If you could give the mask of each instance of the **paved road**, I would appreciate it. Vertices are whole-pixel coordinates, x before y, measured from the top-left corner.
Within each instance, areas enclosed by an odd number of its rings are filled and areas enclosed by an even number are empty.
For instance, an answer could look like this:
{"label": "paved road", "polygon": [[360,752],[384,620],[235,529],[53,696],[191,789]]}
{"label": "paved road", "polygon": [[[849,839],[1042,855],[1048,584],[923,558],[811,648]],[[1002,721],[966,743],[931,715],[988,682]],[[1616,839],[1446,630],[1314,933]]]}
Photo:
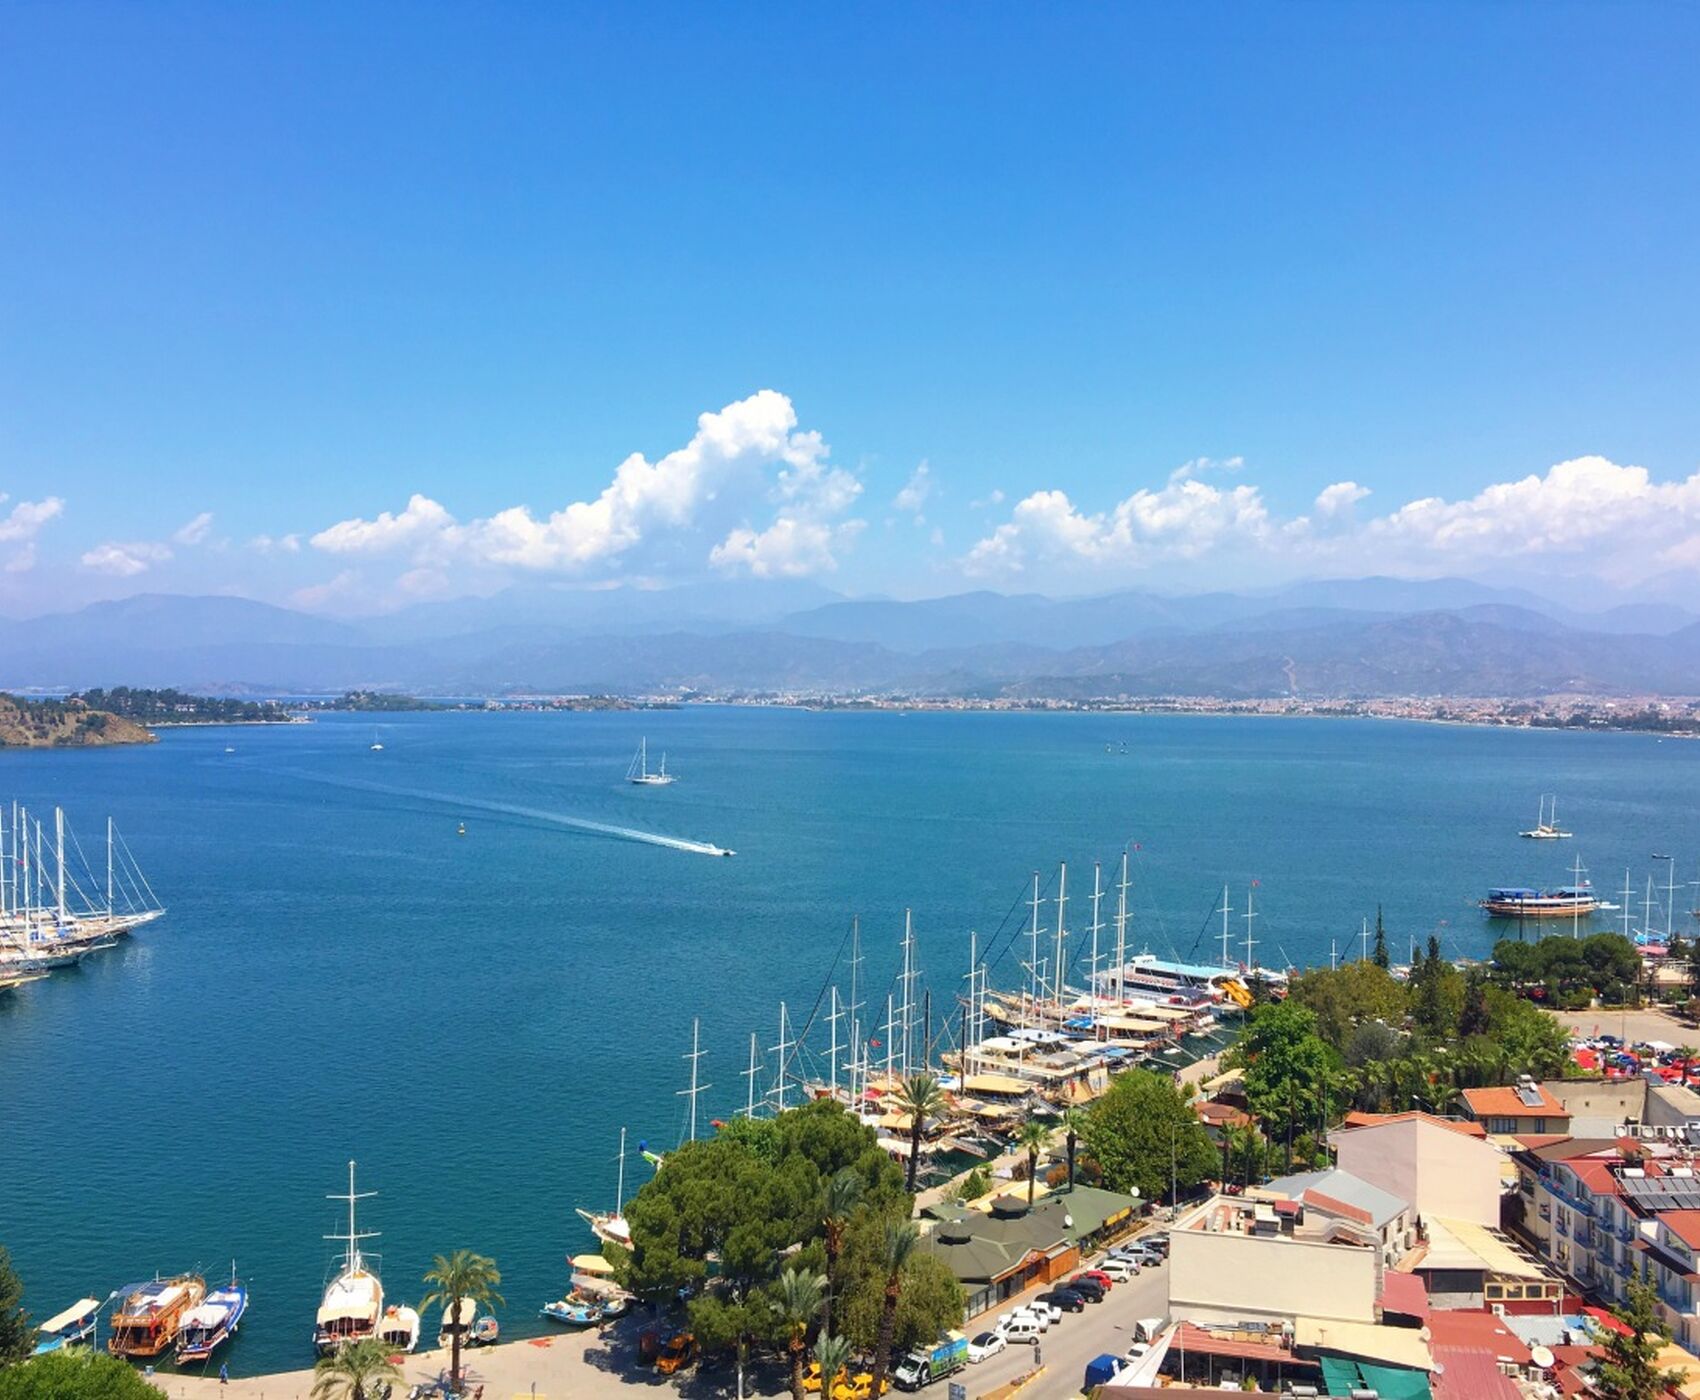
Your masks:
{"label": "paved road", "polygon": [[[1117,1284],[1101,1304],[1088,1306],[1083,1313],[1065,1313],[1063,1320],[1050,1328],[1039,1341],[1045,1374],[1021,1392],[1022,1400],[1061,1400],[1082,1391],[1086,1364],[1101,1353],[1123,1354],[1135,1343],[1134,1326],[1138,1318],[1166,1316],[1168,1300],[1167,1265],[1145,1270],[1125,1283]],[[970,1367],[963,1377],[970,1396],[983,1395],[1033,1368],[1032,1350],[1028,1345],[1016,1345],[988,1361]],[[986,1325],[1043,1289],[1035,1289],[980,1321]],[[976,1325],[966,1329],[972,1334],[985,1328]],[[933,1400],[933,1387],[922,1393]]]}
{"label": "paved road", "polygon": [[1651,1008],[1623,1010],[1591,1009],[1581,1011],[1553,1013],[1568,1030],[1586,1035],[1603,1034],[1619,1035],[1633,1043],[1656,1040],[1668,1042],[1673,1045],[1700,1045],[1700,1031],[1683,1024],[1662,1011]]}

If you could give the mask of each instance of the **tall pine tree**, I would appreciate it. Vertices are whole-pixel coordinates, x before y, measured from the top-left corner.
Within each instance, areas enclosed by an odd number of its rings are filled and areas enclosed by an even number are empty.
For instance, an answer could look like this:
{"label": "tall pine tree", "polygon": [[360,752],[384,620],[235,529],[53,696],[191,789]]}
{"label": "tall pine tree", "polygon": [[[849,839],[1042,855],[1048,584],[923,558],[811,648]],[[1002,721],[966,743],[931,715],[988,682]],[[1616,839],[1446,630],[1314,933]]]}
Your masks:
{"label": "tall pine tree", "polygon": [[1390,967],[1390,959],[1387,946],[1381,906],[1378,904],[1374,946],[1372,957],[1376,965],[1385,970]]}

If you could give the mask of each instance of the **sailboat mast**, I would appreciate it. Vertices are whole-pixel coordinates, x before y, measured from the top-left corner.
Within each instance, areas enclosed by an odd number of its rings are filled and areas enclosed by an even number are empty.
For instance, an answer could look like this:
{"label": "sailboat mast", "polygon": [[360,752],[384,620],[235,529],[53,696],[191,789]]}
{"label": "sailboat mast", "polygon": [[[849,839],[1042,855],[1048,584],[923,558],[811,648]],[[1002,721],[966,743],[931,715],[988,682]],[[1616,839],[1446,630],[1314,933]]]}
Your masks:
{"label": "sailboat mast", "polygon": [[1099,989],[1097,981],[1099,960],[1099,936],[1102,928],[1101,913],[1101,863],[1094,861],[1094,883],[1092,897],[1092,913],[1088,993],[1091,1003],[1095,1008]]}
{"label": "sailboat mast", "polygon": [[1222,893],[1222,943],[1221,962],[1225,969],[1233,967],[1229,954],[1230,939],[1229,924],[1229,916],[1231,911],[1229,903],[1229,887],[1225,882]]}
{"label": "sailboat mast", "polygon": [[622,1125],[620,1137],[620,1145],[618,1161],[617,1194],[615,1216],[619,1218],[623,1209],[623,1191],[627,1129]]}
{"label": "sailboat mast", "polygon": [[697,1136],[697,1104],[699,1094],[712,1086],[701,1084],[699,1078],[699,1061],[704,1053],[700,1049],[700,1018],[693,1017],[692,1051],[685,1056],[690,1062],[690,1086],[687,1090],[675,1091],[680,1095],[689,1097],[689,1139],[694,1141]]}
{"label": "sailboat mast", "polygon": [[57,919],[62,925],[66,918],[64,828],[64,819],[62,807],[55,806],[55,844],[56,860],[55,883],[55,898]]}
{"label": "sailboat mast", "polygon": [[1255,882],[1248,887],[1248,905],[1244,917],[1247,928],[1245,940],[1246,954],[1246,963],[1248,971],[1256,971],[1256,965],[1254,953],[1255,941],[1253,935],[1253,921],[1256,916],[1253,906],[1253,890],[1255,886]]}
{"label": "sailboat mast", "polygon": [[1121,872],[1118,890],[1118,905],[1116,921],[1116,991],[1118,1004],[1125,1001],[1126,938],[1128,921],[1128,852],[1125,845],[1121,860]]}
{"label": "sailboat mast", "polygon": [[959,1064],[960,1078],[965,1081],[971,1071],[970,1064],[971,1047],[977,1045],[976,987],[977,979],[977,932],[970,929],[970,957],[967,978],[969,984],[968,991],[967,1020],[965,1024]]}
{"label": "sailboat mast", "polygon": [[832,1098],[837,1100],[838,1074],[838,1025],[840,1014],[837,988],[835,982],[831,988],[831,1012],[828,1019],[830,1027],[829,1072],[830,1076],[829,1085]]}
{"label": "sailboat mast", "polygon": [[1029,982],[1029,1000],[1030,1008],[1036,1015],[1039,998],[1038,972],[1039,964],[1038,946],[1039,932],[1039,871],[1034,871],[1032,879],[1030,934]]}
{"label": "sailboat mast", "polygon": [[109,920],[114,912],[113,889],[113,819],[109,816],[106,822],[106,912]]}
{"label": "sailboat mast", "polygon": [[1668,878],[1668,892],[1666,910],[1666,939],[1667,947],[1674,930],[1673,920],[1675,883],[1674,874],[1675,863],[1673,856],[1667,858]]}
{"label": "sailboat mast", "polygon": [[1064,999],[1065,961],[1064,956],[1066,896],[1066,860],[1059,865],[1059,892],[1057,900],[1057,922],[1055,936],[1055,958],[1053,972],[1053,990],[1059,1024],[1061,1020]]}
{"label": "sailboat mast", "polygon": [[779,1039],[775,1049],[778,1059],[774,1090],[777,1111],[783,1113],[786,1107],[786,1099],[788,1051],[793,1043],[788,1040],[788,1010],[785,1002],[781,1001],[779,1007]]}
{"label": "sailboat mast", "polygon": [[904,1077],[908,1077],[912,1070],[911,1043],[911,1030],[913,1018],[912,993],[913,964],[912,957],[912,911],[906,908],[904,937],[902,947],[902,1035],[901,1064]]}
{"label": "sailboat mast", "polygon": [[755,1110],[755,1084],[757,1073],[757,1033],[752,1031],[750,1035],[748,1068],[744,1073],[747,1080],[747,1094],[746,1117],[753,1119]]}
{"label": "sailboat mast", "polygon": [[1631,887],[1631,870],[1626,866],[1625,877],[1625,885],[1622,892],[1622,935],[1626,941],[1630,940],[1630,914],[1632,894]]}

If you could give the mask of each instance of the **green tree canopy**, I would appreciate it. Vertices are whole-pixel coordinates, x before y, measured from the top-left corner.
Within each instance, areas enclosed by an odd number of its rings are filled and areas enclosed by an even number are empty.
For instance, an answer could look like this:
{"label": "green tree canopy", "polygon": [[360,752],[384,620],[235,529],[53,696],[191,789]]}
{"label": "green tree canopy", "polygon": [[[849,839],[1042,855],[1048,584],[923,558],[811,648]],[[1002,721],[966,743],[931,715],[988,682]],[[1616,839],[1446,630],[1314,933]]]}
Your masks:
{"label": "green tree canopy", "polygon": [[1289,999],[1311,1010],[1317,1017],[1317,1031],[1337,1052],[1345,1053],[1354,1031],[1362,1024],[1380,1021],[1395,1029],[1403,1027],[1408,1011],[1407,988],[1391,976],[1387,969],[1370,960],[1356,960],[1334,969],[1318,968],[1299,975],[1291,981]]}
{"label": "green tree canopy", "polygon": [[36,1330],[21,1306],[23,1286],[11,1263],[9,1252],[0,1245],[0,1367],[28,1357],[35,1343]]}
{"label": "green tree canopy", "polygon": [[1089,1109],[1081,1136],[1090,1155],[1099,1165],[1104,1186],[1113,1191],[1137,1192],[1147,1199],[1157,1200],[1169,1194],[1171,1179],[1171,1147],[1173,1151],[1173,1179],[1183,1189],[1214,1178],[1220,1165],[1217,1152],[1191,1108],[1169,1079],[1141,1069],[1131,1069],[1114,1077],[1107,1092]]}
{"label": "green tree canopy", "polygon": [[1243,1068],[1246,1094],[1253,1112],[1273,1136],[1274,1125],[1281,1125],[1283,1135],[1318,1119],[1331,1107],[1330,1094],[1340,1060],[1318,1033],[1316,1015],[1307,1008],[1290,1000],[1255,1009],[1240,1039],[1225,1058],[1225,1063]]}
{"label": "green tree canopy", "polygon": [[47,1354],[0,1370],[0,1400],[160,1400],[160,1392],[145,1381],[134,1367],[112,1356],[80,1347]]}
{"label": "green tree canopy", "polygon": [[1642,1278],[1628,1282],[1626,1303],[1611,1309],[1612,1314],[1630,1330],[1627,1334],[1614,1329],[1597,1328],[1593,1343],[1601,1355],[1594,1379],[1594,1392],[1604,1400],[1658,1400],[1683,1379],[1681,1371],[1661,1371],[1655,1363],[1660,1350],[1671,1338],[1671,1333],[1658,1314],[1656,1289]]}

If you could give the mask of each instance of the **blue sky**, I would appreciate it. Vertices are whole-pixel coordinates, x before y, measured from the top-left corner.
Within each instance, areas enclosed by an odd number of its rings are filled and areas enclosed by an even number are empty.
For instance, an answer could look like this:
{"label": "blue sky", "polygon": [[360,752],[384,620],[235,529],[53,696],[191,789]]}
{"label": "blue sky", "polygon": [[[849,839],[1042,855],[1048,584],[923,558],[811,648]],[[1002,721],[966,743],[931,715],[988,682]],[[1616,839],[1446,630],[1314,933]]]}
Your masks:
{"label": "blue sky", "polygon": [[526,580],[684,582],[717,575],[808,576],[851,593],[1253,584],[1318,573],[1449,573],[1681,592],[1700,570],[1699,103],[1692,77],[1700,10],[1681,5],[891,6],[13,5],[0,24],[0,609],[18,614],[135,591],[232,591],[329,610],[364,610]]}

